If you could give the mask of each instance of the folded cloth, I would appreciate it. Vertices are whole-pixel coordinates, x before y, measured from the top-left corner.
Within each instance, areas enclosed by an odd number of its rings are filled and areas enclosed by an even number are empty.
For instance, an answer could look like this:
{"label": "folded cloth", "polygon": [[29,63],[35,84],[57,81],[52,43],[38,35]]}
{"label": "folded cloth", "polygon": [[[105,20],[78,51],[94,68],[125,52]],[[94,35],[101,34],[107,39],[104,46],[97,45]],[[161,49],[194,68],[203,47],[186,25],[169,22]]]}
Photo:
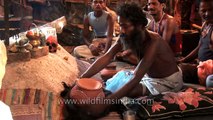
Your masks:
{"label": "folded cloth", "polygon": [[179,67],[179,71],[174,73],[171,75],[167,77],[163,78],[151,78],[147,76],[143,77],[140,83],[149,90],[149,91],[152,95],[156,95],[161,93],[164,92],[176,92],[182,89],[183,85],[182,72],[180,68]]}
{"label": "folded cloth", "polygon": [[123,70],[121,71],[116,74],[111,78],[106,81],[106,85],[105,89],[111,91],[113,93],[115,92],[126,84],[133,76],[132,71],[130,70]]}

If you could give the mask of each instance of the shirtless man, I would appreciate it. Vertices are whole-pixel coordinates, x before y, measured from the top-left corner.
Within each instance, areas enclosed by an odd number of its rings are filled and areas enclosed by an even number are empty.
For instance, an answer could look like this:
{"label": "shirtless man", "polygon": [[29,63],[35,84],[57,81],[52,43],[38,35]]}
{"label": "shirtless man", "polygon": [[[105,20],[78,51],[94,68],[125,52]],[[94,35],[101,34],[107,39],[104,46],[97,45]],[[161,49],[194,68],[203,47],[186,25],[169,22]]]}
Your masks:
{"label": "shirtless man", "polygon": [[156,32],[168,43],[175,54],[175,55],[181,52],[181,45],[180,47],[182,40],[181,34],[179,28],[179,27],[175,19],[171,16],[165,13],[164,12],[163,10],[165,6],[166,0],[148,0],[148,7],[149,13],[153,18],[149,26],[149,30]]}
{"label": "shirtless man", "polygon": [[[86,45],[79,46],[74,49],[74,55],[77,57],[91,58],[95,56],[97,56],[101,53],[105,53],[110,47],[112,43],[114,27],[114,22],[112,17],[109,13],[104,10],[105,4],[105,0],[92,0],[92,7],[94,11],[89,13],[84,20],[84,24],[83,35],[84,40]],[[91,26],[94,31],[95,35],[95,39],[91,42],[89,34],[89,29]]]}
{"label": "shirtless man", "polygon": [[[182,74],[179,70],[177,66],[176,62],[173,56],[173,52],[164,40],[157,34],[146,29],[147,21],[146,17],[142,10],[137,4],[132,3],[130,4],[125,4],[121,5],[118,11],[119,18],[119,22],[121,29],[122,34],[117,42],[102,56],[97,59],[81,76],[81,78],[90,78],[101,70],[109,64],[116,54],[124,49],[131,49],[133,54],[140,60],[137,66],[134,71],[121,71],[116,74],[124,73],[128,73],[123,78],[130,76],[126,83],[119,83],[121,87],[116,89],[110,89],[107,84],[105,88],[113,93],[107,96],[102,100],[116,100],[126,96],[134,97],[152,94],[157,94],[168,91],[179,91],[182,87],[183,84],[182,79]],[[88,114],[93,115],[97,115],[103,113],[111,104],[86,104],[83,108]],[[142,79],[146,73],[147,75],[146,79]]]}

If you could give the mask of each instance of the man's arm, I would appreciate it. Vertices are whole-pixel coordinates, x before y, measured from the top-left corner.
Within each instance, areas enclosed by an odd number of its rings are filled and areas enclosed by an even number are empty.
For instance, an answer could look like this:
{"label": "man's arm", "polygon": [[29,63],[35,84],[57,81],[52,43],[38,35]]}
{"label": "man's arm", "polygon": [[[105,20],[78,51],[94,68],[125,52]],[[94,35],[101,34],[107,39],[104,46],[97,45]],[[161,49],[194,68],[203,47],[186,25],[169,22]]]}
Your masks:
{"label": "man's arm", "polygon": [[197,58],[198,57],[198,53],[200,46],[200,41],[198,45],[191,53],[190,53],[185,57],[179,60],[178,59],[178,63],[181,63],[184,62],[182,63],[186,62],[186,63],[191,61]]}
{"label": "man's arm", "polygon": [[118,41],[115,45],[114,43],[114,46],[109,49],[109,51],[102,56],[97,59],[85,72],[81,75],[81,78],[87,78],[91,77],[97,73],[101,70],[107,65],[108,65],[115,55],[116,53],[122,50],[121,44]]}
{"label": "man's arm", "polygon": [[108,26],[107,37],[107,41],[106,46],[104,50],[104,53],[108,52],[107,51],[111,46],[113,37],[114,27],[114,22],[112,16],[109,14],[107,18]]}
{"label": "man's arm", "polygon": [[88,15],[84,20],[84,25],[83,34],[83,38],[85,42],[86,45],[89,46],[90,46],[91,42],[90,44],[89,37],[90,39],[89,35],[90,31],[89,30],[89,25],[90,27],[89,22]]}
{"label": "man's arm", "polygon": [[171,38],[173,34],[174,33],[176,28],[177,28],[177,24],[175,20],[171,18],[168,18],[165,23],[162,24],[165,24],[165,29],[164,27],[162,38],[168,43],[170,43]]}

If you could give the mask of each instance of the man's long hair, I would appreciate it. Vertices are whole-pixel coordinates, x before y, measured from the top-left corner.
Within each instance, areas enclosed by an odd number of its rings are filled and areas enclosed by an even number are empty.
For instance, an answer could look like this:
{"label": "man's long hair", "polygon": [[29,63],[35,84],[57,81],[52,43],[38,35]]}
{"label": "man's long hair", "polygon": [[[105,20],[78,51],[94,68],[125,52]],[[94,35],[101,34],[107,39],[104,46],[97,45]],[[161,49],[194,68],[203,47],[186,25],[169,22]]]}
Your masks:
{"label": "man's long hair", "polygon": [[125,3],[118,7],[117,12],[117,13],[119,16],[124,18],[128,20],[135,25],[141,25],[145,27],[147,25],[148,21],[146,18],[146,16],[141,7],[136,4],[137,3],[131,2],[133,3]]}
{"label": "man's long hair", "polygon": [[[125,3],[120,6],[117,10],[118,15],[123,18],[131,22],[134,27],[135,28],[139,26],[142,26],[142,28],[140,28],[145,30],[145,26],[147,25],[148,21],[146,18],[146,16],[141,7],[136,4],[137,3],[131,2],[133,3]],[[144,35],[140,30],[136,29],[134,29],[131,34],[130,36],[126,36],[123,41],[125,48],[130,49],[137,55],[140,60],[143,57],[144,53],[145,52],[147,47],[150,42],[150,38],[146,30]]]}

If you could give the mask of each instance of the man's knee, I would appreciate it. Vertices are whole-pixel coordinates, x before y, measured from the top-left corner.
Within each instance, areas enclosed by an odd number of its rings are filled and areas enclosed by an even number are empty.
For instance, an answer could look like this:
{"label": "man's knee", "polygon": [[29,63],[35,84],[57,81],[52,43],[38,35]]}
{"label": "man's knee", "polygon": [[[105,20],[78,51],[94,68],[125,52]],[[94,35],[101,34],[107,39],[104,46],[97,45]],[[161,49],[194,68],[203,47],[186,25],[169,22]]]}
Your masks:
{"label": "man's knee", "polygon": [[143,85],[141,84],[139,84],[134,88],[133,89],[128,95],[128,97],[133,97],[133,98],[146,95],[150,94],[150,93],[147,88]]}
{"label": "man's knee", "polygon": [[89,58],[92,57],[92,54],[90,50],[86,45],[81,45],[83,46],[78,46],[74,48],[73,53],[74,56],[78,58],[83,58],[81,57],[85,58]]}

